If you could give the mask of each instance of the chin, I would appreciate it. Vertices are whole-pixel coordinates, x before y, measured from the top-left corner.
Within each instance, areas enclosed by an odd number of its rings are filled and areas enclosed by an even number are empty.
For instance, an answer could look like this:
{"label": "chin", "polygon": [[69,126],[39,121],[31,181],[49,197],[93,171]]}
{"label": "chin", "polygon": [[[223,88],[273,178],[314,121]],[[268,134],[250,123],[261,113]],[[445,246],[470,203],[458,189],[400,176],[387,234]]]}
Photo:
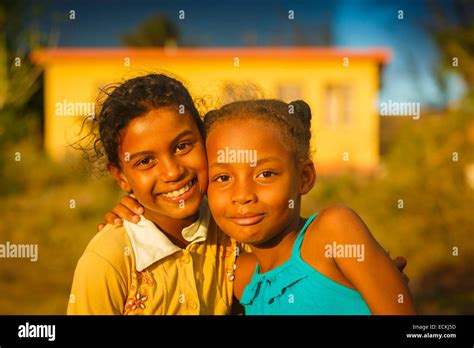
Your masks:
{"label": "chin", "polygon": [[264,238],[260,237],[261,238],[249,238],[245,241],[243,243],[258,247],[259,246],[264,245],[268,240]]}
{"label": "chin", "polygon": [[178,219],[185,219],[190,217],[194,215],[199,212],[199,210],[200,204],[196,204],[194,203],[187,206],[183,207],[185,208],[180,208],[178,207],[172,210],[170,210],[168,215],[173,218]]}
{"label": "chin", "polygon": [[241,231],[237,231],[234,233],[227,233],[225,229],[222,230],[238,242],[253,245],[257,245],[265,243],[265,242],[269,239],[257,232],[248,232],[240,230]]}
{"label": "chin", "polygon": [[183,219],[191,216],[195,214],[199,211],[203,199],[203,195],[199,194],[185,201],[183,207],[180,207],[178,202],[171,204],[167,202],[163,204],[159,201],[155,202],[154,207],[155,205],[155,211],[158,211],[165,215],[169,216],[176,219]]}
{"label": "chin", "polygon": [[178,219],[180,220],[188,218],[194,215],[198,212],[200,207],[200,203],[192,201],[189,205],[185,205],[182,209],[178,206],[172,207],[174,206],[163,206],[154,204],[148,205],[149,206],[144,205],[145,209],[149,211],[152,214],[156,214],[168,217],[172,219]]}
{"label": "chin", "polygon": [[272,244],[276,236],[274,235],[262,233],[249,233],[243,236],[241,231],[240,234],[239,232],[240,236],[237,237],[240,239],[234,238],[235,239],[239,241],[239,242],[247,244],[258,247],[264,247],[269,244]]}

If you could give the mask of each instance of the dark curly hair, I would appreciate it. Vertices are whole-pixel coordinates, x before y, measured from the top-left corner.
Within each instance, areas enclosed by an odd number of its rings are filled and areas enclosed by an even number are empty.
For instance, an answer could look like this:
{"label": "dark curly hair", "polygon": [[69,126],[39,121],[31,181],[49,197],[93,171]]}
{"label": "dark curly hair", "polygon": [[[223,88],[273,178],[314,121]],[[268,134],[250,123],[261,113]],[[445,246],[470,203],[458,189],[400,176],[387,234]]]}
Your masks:
{"label": "dark curly hair", "polygon": [[287,141],[296,157],[297,161],[300,162],[310,158],[311,120],[311,111],[309,105],[305,102],[301,100],[294,101],[288,104],[280,100],[272,99],[259,99],[257,100],[251,100],[239,101],[228,104],[219,109],[208,112],[204,118],[204,125],[205,133],[209,134],[216,125],[223,121],[231,119],[245,119],[247,118],[258,119],[275,124]]}
{"label": "dark curly hair", "polygon": [[190,115],[195,122],[202,136],[204,135],[202,120],[189,92],[181,82],[163,74],[151,74],[130,79],[119,85],[110,85],[101,90],[96,116],[92,121],[93,137],[92,142],[96,157],[101,157],[105,151],[108,162],[120,169],[119,149],[122,133],[124,129],[133,119],[142,116],[155,108],[173,107]]}

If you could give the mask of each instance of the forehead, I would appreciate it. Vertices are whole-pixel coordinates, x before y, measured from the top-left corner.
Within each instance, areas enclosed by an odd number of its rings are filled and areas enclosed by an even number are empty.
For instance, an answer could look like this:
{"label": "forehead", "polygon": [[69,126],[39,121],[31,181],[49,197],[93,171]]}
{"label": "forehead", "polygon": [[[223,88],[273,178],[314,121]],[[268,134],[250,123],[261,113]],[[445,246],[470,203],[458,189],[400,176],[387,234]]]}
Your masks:
{"label": "forehead", "polygon": [[208,150],[208,155],[211,157],[216,154],[216,150],[227,147],[238,149],[256,150],[261,153],[286,155],[290,152],[291,144],[285,138],[282,133],[280,126],[274,123],[255,118],[244,117],[242,118],[232,118],[218,122],[212,129],[206,139],[206,143]]}
{"label": "forehead", "polygon": [[148,144],[155,144],[157,143],[165,145],[172,141],[180,134],[187,131],[197,135],[199,134],[198,128],[193,118],[188,114],[181,114],[174,108],[164,108],[154,109],[142,116],[137,117],[130,122],[124,130],[121,143],[122,149],[126,147],[139,147]]}

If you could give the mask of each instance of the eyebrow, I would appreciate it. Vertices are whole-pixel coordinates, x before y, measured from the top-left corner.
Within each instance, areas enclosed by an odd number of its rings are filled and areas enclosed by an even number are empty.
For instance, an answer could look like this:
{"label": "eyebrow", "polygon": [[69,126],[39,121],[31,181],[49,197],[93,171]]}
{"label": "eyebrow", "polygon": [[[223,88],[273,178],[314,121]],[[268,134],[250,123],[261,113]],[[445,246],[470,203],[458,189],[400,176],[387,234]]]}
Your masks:
{"label": "eyebrow", "polygon": [[192,131],[188,129],[189,130],[184,130],[184,131],[177,135],[173,141],[174,142],[178,140],[178,139],[183,137],[187,135],[193,135],[193,132]]}
{"label": "eyebrow", "polygon": [[[171,142],[174,143],[178,141],[179,141],[179,139],[184,137],[188,135],[193,135],[193,132],[190,130],[184,130],[184,131],[177,135],[173,141]],[[131,154],[130,159],[130,161],[135,158],[140,156],[152,154],[155,152],[147,150],[146,151],[142,151]]]}
{"label": "eyebrow", "polygon": [[140,156],[152,154],[154,152],[152,151],[141,151],[136,153],[135,153],[130,156],[130,161],[135,158]]}
{"label": "eyebrow", "polygon": [[[269,162],[275,161],[279,161],[280,160],[278,157],[274,156],[268,156],[270,157],[263,158],[257,161],[256,166],[256,167],[266,163]],[[228,165],[233,163],[228,163],[226,162],[220,163],[216,161],[209,165],[209,169],[210,168],[218,166],[223,166]]]}

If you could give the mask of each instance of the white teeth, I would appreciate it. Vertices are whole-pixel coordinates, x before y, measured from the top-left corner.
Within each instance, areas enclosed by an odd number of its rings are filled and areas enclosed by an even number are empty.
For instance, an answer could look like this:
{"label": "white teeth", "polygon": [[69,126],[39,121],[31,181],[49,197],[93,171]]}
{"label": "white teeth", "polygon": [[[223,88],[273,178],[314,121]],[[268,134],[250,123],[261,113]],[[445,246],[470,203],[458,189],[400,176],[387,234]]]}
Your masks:
{"label": "white teeth", "polygon": [[179,196],[186,192],[191,188],[194,181],[194,178],[193,180],[180,189],[178,190],[176,190],[166,193],[161,194],[166,197],[171,198]]}

